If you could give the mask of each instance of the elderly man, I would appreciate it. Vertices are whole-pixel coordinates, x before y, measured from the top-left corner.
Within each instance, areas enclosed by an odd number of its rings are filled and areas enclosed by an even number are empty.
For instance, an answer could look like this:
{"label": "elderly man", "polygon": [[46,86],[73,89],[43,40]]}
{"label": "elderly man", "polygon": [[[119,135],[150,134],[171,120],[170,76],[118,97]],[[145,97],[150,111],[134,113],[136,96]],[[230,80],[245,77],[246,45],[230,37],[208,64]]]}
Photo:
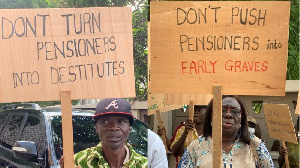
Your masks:
{"label": "elderly man", "polygon": [[[134,118],[131,112],[131,106],[129,102],[123,99],[115,98],[101,100],[98,104],[96,108],[95,114],[93,118],[95,122],[95,129],[98,134],[101,141],[96,147],[89,148],[80,152],[76,153],[74,157],[75,163],[74,167],[91,168],[96,168],[100,167],[107,168],[118,168],[122,167],[135,168],[142,168],[147,167],[147,158],[135,152],[131,146],[127,141],[129,134]],[[63,166],[63,159],[60,160],[61,166]]]}

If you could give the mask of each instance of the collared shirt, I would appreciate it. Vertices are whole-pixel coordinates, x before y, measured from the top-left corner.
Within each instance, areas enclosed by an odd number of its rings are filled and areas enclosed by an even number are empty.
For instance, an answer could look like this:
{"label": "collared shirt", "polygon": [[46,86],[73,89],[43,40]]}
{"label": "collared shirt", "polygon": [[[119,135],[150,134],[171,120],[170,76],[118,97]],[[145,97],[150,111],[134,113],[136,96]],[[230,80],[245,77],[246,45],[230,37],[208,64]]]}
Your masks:
{"label": "collared shirt", "polygon": [[[179,168],[192,168],[197,167],[206,168],[210,168],[212,164],[212,140],[211,136],[206,139],[203,137],[198,140],[193,141],[189,147],[185,151],[179,164]],[[253,168],[258,168],[258,163],[254,156],[252,152],[251,146],[237,139],[233,145],[232,150],[228,154],[223,151],[222,153],[223,159],[223,168],[229,168],[233,167],[234,168],[238,167]],[[252,135],[250,137],[255,146],[256,151],[258,155],[259,161],[261,168],[274,168],[274,165],[270,155],[267,149],[260,139]]]}
{"label": "collared shirt", "polygon": [[[80,166],[82,168],[110,168],[109,164],[107,162],[104,158],[102,148],[102,143],[100,142],[96,147],[92,147],[85,150],[79,152],[74,155],[74,163],[75,163],[74,167]],[[129,154],[128,156],[128,151],[125,158],[123,168],[147,168],[147,164],[148,160],[147,158],[135,152],[130,144],[126,143],[126,146],[129,150]]]}

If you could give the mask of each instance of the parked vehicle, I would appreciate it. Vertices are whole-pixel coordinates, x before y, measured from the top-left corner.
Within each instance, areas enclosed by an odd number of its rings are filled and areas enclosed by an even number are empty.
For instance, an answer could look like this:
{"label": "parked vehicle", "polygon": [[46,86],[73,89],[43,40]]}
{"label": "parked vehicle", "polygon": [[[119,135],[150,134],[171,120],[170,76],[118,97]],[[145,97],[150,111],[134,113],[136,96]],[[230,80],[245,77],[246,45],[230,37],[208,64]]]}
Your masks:
{"label": "parked vehicle", "polygon": [[[30,167],[35,168],[56,168],[60,167],[58,162],[63,153],[62,142],[61,108],[52,108],[42,109],[35,104],[17,104],[19,105],[6,106],[0,113],[0,168],[26,168]],[[73,109],[73,133],[74,153],[76,153],[87,148],[95,146],[99,143],[99,138],[95,131],[92,117],[94,114],[94,110]],[[147,125],[136,119],[134,123],[128,140],[137,152],[145,156],[147,155]]]}

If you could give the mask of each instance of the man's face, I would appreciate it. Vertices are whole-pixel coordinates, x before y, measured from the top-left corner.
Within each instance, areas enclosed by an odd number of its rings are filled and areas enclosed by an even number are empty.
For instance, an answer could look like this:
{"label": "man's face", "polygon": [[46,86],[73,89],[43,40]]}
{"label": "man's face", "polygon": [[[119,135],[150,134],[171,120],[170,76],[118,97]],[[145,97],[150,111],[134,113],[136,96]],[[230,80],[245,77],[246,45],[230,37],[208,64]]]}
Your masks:
{"label": "man's face", "polygon": [[194,117],[193,122],[196,124],[202,124],[204,121],[206,110],[206,108],[204,107],[199,106],[195,106],[194,109]]}
{"label": "man's face", "polygon": [[95,126],[96,131],[98,134],[102,142],[103,147],[104,145],[110,148],[115,149],[122,147],[126,142],[128,138],[130,130],[130,123],[128,118],[121,116],[105,116],[98,119]]}

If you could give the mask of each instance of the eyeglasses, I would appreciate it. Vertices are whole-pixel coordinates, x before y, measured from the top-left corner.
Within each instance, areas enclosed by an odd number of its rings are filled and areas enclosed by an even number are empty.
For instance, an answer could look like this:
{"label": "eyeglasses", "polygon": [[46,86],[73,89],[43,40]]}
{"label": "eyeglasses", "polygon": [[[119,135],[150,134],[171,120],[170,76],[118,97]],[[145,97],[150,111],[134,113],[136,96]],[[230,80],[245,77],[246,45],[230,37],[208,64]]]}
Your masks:
{"label": "eyeglasses", "polygon": [[240,117],[242,112],[240,109],[230,109],[222,108],[222,114],[225,115],[229,112],[232,114],[230,115],[233,115],[237,117]]}

